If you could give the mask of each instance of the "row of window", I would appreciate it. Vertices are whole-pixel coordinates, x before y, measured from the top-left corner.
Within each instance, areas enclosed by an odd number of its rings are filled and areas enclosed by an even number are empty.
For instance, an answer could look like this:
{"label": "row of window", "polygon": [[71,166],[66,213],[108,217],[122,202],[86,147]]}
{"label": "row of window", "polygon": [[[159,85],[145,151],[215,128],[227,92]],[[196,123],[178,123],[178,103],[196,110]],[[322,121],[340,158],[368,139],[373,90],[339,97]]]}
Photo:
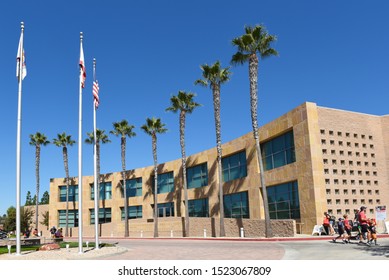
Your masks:
{"label": "row of window", "polygon": [[[337,165],[338,161],[337,159],[332,159],[331,162],[333,165]],[[329,164],[329,159],[326,158],[322,160],[324,164]],[[354,166],[354,161],[350,160],[351,161],[348,161],[349,166]],[[345,160],[341,160],[339,161],[341,165],[345,165],[346,163],[346,161]],[[362,162],[360,161],[356,161],[356,165],[358,166],[362,166]],[[369,166],[369,162],[364,162],[364,166],[367,167]],[[371,162],[371,165],[374,167],[376,167],[376,162]]]}
{"label": "row of window", "polygon": [[[355,149],[356,148],[361,148],[359,147],[365,148],[370,147],[370,149],[374,149],[374,144],[370,144],[364,143],[354,142],[354,143],[346,141],[346,146],[348,147],[352,147],[353,145],[351,144],[354,144]],[[327,145],[327,139],[321,139],[321,144],[323,145]],[[333,146],[336,144],[336,141],[334,140],[330,140],[329,143],[332,147]],[[344,146],[344,142],[343,141],[339,141],[337,142],[338,146]]]}
{"label": "row of window", "polygon": [[[285,183],[273,186],[267,187],[267,191],[270,217],[272,219],[300,219],[300,207],[297,181]],[[224,203],[224,216],[227,218],[250,218],[249,213],[249,204],[248,191],[224,195],[223,201]],[[209,207],[208,198],[188,200],[189,217],[209,217]],[[173,202],[164,203],[158,204],[158,217],[171,217],[175,216]],[[142,205],[128,206],[128,219],[142,218]],[[99,223],[106,223],[111,222],[112,218],[111,208],[101,208],[99,211]],[[78,226],[78,210],[70,210],[68,216],[69,226],[72,227]],[[66,214],[65,210],[59,210],[59,226],[64,228],[66,220]],[[94,209],[90,209],[90,223],[94,224],[95,220]],[[121,219],[124,220],[124,208],[121,206]]]}
{"label": "row of window", "polygon": [[[343,193],[344,195],[348,195],[350,193],[349,189],[343,189]],[[332,192],[331,189],[326,189],[326,193],[327,195],[331,195]],[[339,195],[340,194],[340,190],[339,189],[335,189],[334,191],[335,195]],[[357,190],[356,189],[352,189],[351,192],[352,195],[356,195],[357,194]],[[360,195],[365,195],[365,191],[364,189],[360,189],[359,191]],[[373,190],[370,189],[366,191],[368,195],[372,195],[373,194]],[[380,191],[378,190],[374,190],[375,195],[379,195],[380,193]]]}
{"label": "row of window", "polygon": [[[348,180],[346,179],[338,180],[340,179],[333,179],[333,183],[334,185],[338,185],[340,182],[341,180],[343,185],[347,185],[348,184]],[[350,180],[350,184],[353,185],[355,185],[357,181],[358,183],[358,185],[364,185],[364,181],[362,180]],[[367,180],[365,181],[366,185],[372,185],[372,182],[369,180]],[[325,184],[331,184],[330,179],[325,179]],[[378,181],[376,180],[374,180],[373,183],[374,185],[378,185]]]}
{"label": "row of window", "polygon": [[[322,153],[323,155],[327,155],[328,154],[327,149],[322,149]],[[330,150],[331,155],[337,155],[337,151],[335,150]],[[345,156],[345,151],[341,150],[339,152],[340,157],[341,156]],[[353,151],[347,151],[347,155],[349,156],[353,156]],[[359,152],[355,152],[355,156],[358,157],[362,156],[361,155],[361,153]],[[363,155],[366,158],[368,158],[368,153],[364,152]],[[373,153],[371,153],[370,156],[371,158],[375,158],[375,154]]]}
{"label": "row of window", "polygon": [[[342,213],[342,209],[337,209],[336,212],[337,215],[340,216],[341,216],[343,212]],[[351,214],[351,210],[349,209],[345,209],[344,212],[345,214],[349,215]],[[332,209],[328,209],[328,211],[327,211],[330,215],[334,215],[334,211]],[[374,214],[374,209],[368,209],[368,211],[370,214]],[[354,215],[354,211],[352,209],[352,211]]]}
{"label": "row of window", "polygon": [[[351,137],[352,134],[354,138],[358,139],[359,135],[356,133],[344,132],[338,131],[337,134],[337,136],[342,137],[343,135],[347,138]],[[373,136],[371,135],[366,136],[365,134],[361,134],[360,137],[362,139],[366,139],[373,140]],[[329,130],[328,133],[330,136],[334,136],[335,134],[333,130]],[[326,133],[325,129],[321,129],[320,132],[323,135],[327,134]]]}
{"label": "row of window", "polygon": [[[357,199],[352,199],[352,203],[355,205],[359,204],[360,205],[364,205],[366,204],[366,200],[365,199],[361,199],[360,198],[359,203]],[[343,204],[348,205],[350,202],[350,200],[345,198]],[[334,203],[338,205],[341,204],[341,200],[340,199],[336,199]],[[331,205],[332,203],[332,199],[327,199],[327,205]],[[368,204],[372,205],[373,203],[373,199],[368,199]],[[380,199],[376,199],[376,204],[380,204]]]}
{"label": "row of window", "polygon": [[[367,170],[366,169],[365,174],[366,176],[370,176],[372,174],[374,176],[378,176],[378,172],[376,171],[369,172],[371,171]],[[338,171],[338,169],[332,169],[332,174],[336,175],[339,174]],[[362,176],[363,175],[363,171],[362,170],[358,170],[357,172],[358,176]],[[343,169],[341,171],[342,176],[343,175],[347,175],[347,170]],[[355,171],[353,170],[349,170],[349,175],[355,175]],[[330,174],[329,169],[325,168],[327,169],[324,169],[324,174]]]}
{"label": "row of window", "polygon": [[[230,218],[249,218],[248,192],[242,192],[240,193],[230,194],[224,196],[224,209],[225,217]],[[209,209],[208,198],[201,198],[203,199],[188,200],[189,217],[209,217]],[[158,217],[175,217],[174,204],[172,201],[167,203],[162,203],[158,204]],[[128,218],[133,219],[142,218],[143,207],[142,205],[128,206]],[[108,223],[112,221],[112,213],[111,208],[99,208],[99,223]],[[78,210],[69,210],[68,215],[68,223],[70,227],[78,226]],[[59,210],[59,227],[66,227],[66,210]],[[95,224],[95,214],[94,209],[89,209],[90,224]],[[121,213],[121,218],[123,221],[125,216],[124,207],[120,207]],[[151,205],[152,209],[155,205]]]}

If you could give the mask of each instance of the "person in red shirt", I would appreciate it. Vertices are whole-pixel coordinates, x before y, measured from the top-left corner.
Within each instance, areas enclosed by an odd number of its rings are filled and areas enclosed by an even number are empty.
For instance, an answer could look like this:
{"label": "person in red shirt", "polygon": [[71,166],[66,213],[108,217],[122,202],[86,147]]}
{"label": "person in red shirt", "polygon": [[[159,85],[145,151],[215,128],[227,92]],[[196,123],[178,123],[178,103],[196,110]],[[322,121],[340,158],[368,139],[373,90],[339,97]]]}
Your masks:
{"label": "person in red shirt", "polygon": [[330,215],[326,212],[324,212],[323,226],[327,235],[331,234],[330,233],[330,223],[329,218],[330,220]]}
{"label": "person in red shirt", "polygon": [[[365,206],[361,206],[360,211],[358,215],[358,220],[360,224],[362,233],[363,239],[367,240],[366,244],[369,246],[371,245],[370,240],[370,233],[368,227],[368,220],[366,216],[366,208]],[[359,243],[363,243],[361,239]]]}
{"label": "person in red shirt", "polygon": [[348,215],[346,214],[343,215],[344,219],[344,228],[346,232],[347,237],[346,235],[345,239],[347,239],[347,242],[350,243],[351,243],[350,238],[351,240],[351,231],[352,227],[348,218]]}

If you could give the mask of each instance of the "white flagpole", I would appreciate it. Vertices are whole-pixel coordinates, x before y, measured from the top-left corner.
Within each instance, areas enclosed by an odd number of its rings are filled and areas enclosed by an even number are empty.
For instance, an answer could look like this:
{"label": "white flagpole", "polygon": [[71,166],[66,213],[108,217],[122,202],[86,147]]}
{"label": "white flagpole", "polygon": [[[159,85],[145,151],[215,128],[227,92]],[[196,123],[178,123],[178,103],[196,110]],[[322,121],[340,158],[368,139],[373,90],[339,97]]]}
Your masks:
{"label": "white flagpole", "polygon": [[[78,214],[79,240],[79,254],[83,254],[83,233],[82,229],[83,225],[82,218],[82,141],[82,91],[83,71],[80,66],[80,71],[79,94],[79,125],[78,148],[78,174],[79,172],[78,181],[78,202],[79,200],[78,207]],[[82,46],[83,38],[83,34],[84,33],[80,32],[80,52],[82,51],[83,52]]]}
{"label": "white flagpole", "polygon": [[22,101],[22,86],[23,72],[24,56],[23,51],[24,53],[23,42],[24,24],[25,23],[21,22],[21,34],[19,50],[20,52],[20,58],[18,62],[19,63],[18,82],[18,102],[17,125],[17,133],[16,166],[16,255],[21,255],[21,242],[20,238],[21,232],[21,215],[20,211],[21,203],[21,125],[22,117],[21,119]]}
{"label": "white flagpole", "polygon": [[[98,179],[99,174],[97,174],[97,149],[96,145],[97,141],[96,128],[96,105],[94,97],[93,99],[93,107],[94,135],[94,202],[95,224],[95,247],[96,249],[100,249],[99,244],[99,194],[99,177]],[[96,59],[94,59],[93,62],[93,71],[94,81],[96,81],[95,73],[96,69]],[[92,91],[94,90],[93,88]]]}

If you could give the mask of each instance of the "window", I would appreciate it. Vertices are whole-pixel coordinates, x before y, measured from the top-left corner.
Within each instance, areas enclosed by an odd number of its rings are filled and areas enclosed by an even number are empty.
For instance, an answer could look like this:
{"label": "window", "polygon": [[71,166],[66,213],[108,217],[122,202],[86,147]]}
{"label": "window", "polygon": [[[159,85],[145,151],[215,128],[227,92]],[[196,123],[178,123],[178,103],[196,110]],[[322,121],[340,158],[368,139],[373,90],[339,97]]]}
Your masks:
{"label": "window", "polygon": [[299,200],[298,185],[297,181],[291,182],[273,186],[267,188],[268,194],[269,211],[271,219],[300,219],[300,207]]}
{"label": "window", "polygon": [[351,142],[347,142],[347,147],[351,147]]}
{"label": "window", "polygon": [[358,204],[357,201],[357,199],[353,199],[353,204],[355,204],[353,205]]}
{"label": "window", "polygon": [[359,157],[360,155],[360,153],[358,152],[356,152],[356,156]]}
{"label": "window", "polygon": [[366,204],[366,203],[365,199],[361,199],[361,204]]}
{"label": "window", "polygon": [[351,185],[355,185],[355,180],[351,180]]}
{"label": "window", "polygon": [[189,217],[209,217],[209,211],[208,198],[204,198],[202,199],[188,200],[188,205]]}
{"label": "window", "polygon": [[352,189],[352,195],[356,195],[356,189]]}
{"label": "window", "polygon": [[174,203],[172,202],[168,202],[170,203],[164,203],[158,204],[158,217],[174,217]]}
{"label": "window", "polygon": [[[99,208],[99,210],[98,214],[99,218],[98,223],[101,224],[106,223],[110,223],[111,221],[112,216],[111,212],[111,208]],[[95,224],[95,213],[94,209],[89,209],[90,213],[90,224]]]}
{"label": "window", "polygon": [[338,145],[341,146],[343,146],[343,141],[338,141]]}
{"label": "window", "polygon": [[375,194],[378,195],[379,195],[379,190],[375,190]]}
{"label": "window", "polygon": [[366,144],[364,142],[362,145],[363,148],[366,148]]}
{"label": "window", "polygon": [[236,179],[246,177],[247,173],[246,152],[244,151],[238,153],[222,158],[222,163],[223,181],[226,182]]}
{"label": "window", "polygon": [[337,169],[333,169],[333,174],[338,174],[338,173]]}
{"label": "window", "polygon": [[324,169],[324,174],[329,174],[329,169]]}
{"label": "window", "polygon": [[328,184],[330,184],[330,179],[325,179],[325,183]]}
{"label": "window", "polygon": [[343,185],[347,185],[347,180],[345,179],[343,179],[342,182]]}
{"label": "window", "polygon": [[342,175],[346,175],[346,170],[341,170]]}
{"label": "window", "polygon": [[373,200],[371,199],[369,199],[368,202],[369,204],[373,204]]}
{"label": "window", "polygon": [[331,189],[326,189],[326,194],[329,195],[331,194]]}
{"label": "window", "polygon": [[322,154],[327,154],[327,149],[322,149]]}
{"label": "window", "polygon": [[[142,196],[142,179],[140,176],[139,178],[127,179],[126,182],[126,186],[127,198],[131,197]],[[123,191],[122,190],[121,195],[123,199],[124,195]]]}
{"label": "window", "polygon": [[[99,200],[108,200],[112,198],[112,189],[111,182],[103,182],[99,184]],[[94,200],[94,184],[90,184],[91,192],[91,200]]]}
{"label": "window", "polygon": [[333,131],[330,130],[329,133],[329,135],[333,135],[334,134]]}
{"label": "window", "polygon": [[331,199],[327,199],[327,205],[332,205],[332,200]]}
{"label": "window", "polygon": [[346,133],[346,137],[350,137],[350,133]]}
{"label": "window", "polygon": [[365,135],[361,135],[361,138],[364,139],[365,139]]}
{"label": "window", "polygon": [[369,140],[372,140],[373,138],[373,136],[369,135]]}
{"label": "window", "polygon": [[345,205],[348,205],[349,203],[349,199],[345,199],[344,202]]}
{"label": "window", "polygon": [[358,134],[354,134],[354,138],[358,138]]}
{"label": "window", "polygon": [[325,139],[321,139],[321,144],[324,145],[326,144],[326,140]]}
{"label": "window", "polygon": [[368,190],[368,195],[372,195],[372,190]]}
{"label": "window", "polygon": [[[142,218],[142,205],[138,205],[136,206],[129,206],[128,209],[128,219],[133,219]],[[121,213],[121,220],[123,221],[125,216],[124,209],[124,207],[120,207]]]}
{"label": "window", "polygon": [[360,190],[360,195],[364,195],[364,190]]}
{"label": "window", "polygon": [[338,179],[334,179],[334,183],[335,185],[339,184],[339,180]]}
{"label": "window", "polygon": [[340,199],[336,199],[336,204],[339,205],[340,203]]}
{"label": "window", "polygon": [[344,189],[343,192],[344,195],[348,195],[348,189]]}
{"label": "window", "polygon": [[374,149],[374,145],[372,144],[370,144],[370,148],[373,149]]}
{"label": "window", "polygon": [[345,160],[342,160],[340,161],[341,165],[345,165]]}
{"label": "window", "polygon": [[207,163],[204,163],[199,165],[187,168],[187,185],[188,189],[195,188],[203,187],[208,185],[208,174]]}
{"label": "window", "polygon": [[323,136],[325,134],[325,130],[323,129],[321,129],[320,132]]}
{"label": "window", "polygon": [[339,136],[342,136],[342,132],[337,132],[338,137]]}
{"label": "window", "polygon": [[336,151],[335,150],[331,150],[331,155],[336,155]]}
{"label": "window", "polygon": [[[168,193],[173,191],[174,189],[174,181],[173,172],[166,172],[168,173],[158,174],[157,179],[157,192],[158,194],[163,193]],[[155,179],[153,175],[152,177],[152,185],[153,187],[152,192],[154,192],[155,183]]]}
{"label": "window", "polygon": [[[68,210],[68,226],[71,227],[78,227],[78,210]],[[66,210],[58,210],[59,222],[59,227],[66,227]]]}
{"label": "window", "polygon": [[335,189],[335,194],[338,195],[340,194],[339,189]]}
{"label": "window", "polygon": [[290,131],[269,141],[262,144],[261,146],[262,152],[262,156],[265,170],[269,170],[285,165],[295,162],[295,149],[294,144],[293,131]]}
{"label": "window", "polygon": [[[79,201],[78,200],[78,185],[71,185],[69,186],[68,197],[68,201],[73,202]],[[59,186],[59,201],[62,202],[66,202],[66,186]]]}
{"label": "window", "polygon": [[323,159],[323,163],[326,164],[328,164],[328,159]]}
{"label": "window", "polygon": [[337,164],[337,160],[333,159],[332,162],[332,164],[336,165]]}
{"label": "window", "polygon": [[377,176],[377,171],[373,171],[373,175],[376,176]]}
{"label": "window", "polygon": [[355,148],[359,148],[359,143],[355,143]]}
{"label": "window", "polygon": [[379,204],[381,204],[380,199],[376,199],[376,203]]}
{"label": "window", "polygon": [[335,143],[335,141],[334,140],[330,140],[330,145],[334,145]]}
{"label": "window", "polygon": [[[224,203],[224,214],[226,218],[249,218],[249,209],[248,196],[248,192],[241,192],[239,193],[231,194],[227,195],[224,195],[223,199]],[[268,196],[269,198],[269,194],[268,192]],[[270,204],[269,207],[270,209]],[[271,218],[271,213],[270,216]]]}
{"label": "window", "polygon": [[350,151],[348,151],[348,156],[352,156],[352,152]]}

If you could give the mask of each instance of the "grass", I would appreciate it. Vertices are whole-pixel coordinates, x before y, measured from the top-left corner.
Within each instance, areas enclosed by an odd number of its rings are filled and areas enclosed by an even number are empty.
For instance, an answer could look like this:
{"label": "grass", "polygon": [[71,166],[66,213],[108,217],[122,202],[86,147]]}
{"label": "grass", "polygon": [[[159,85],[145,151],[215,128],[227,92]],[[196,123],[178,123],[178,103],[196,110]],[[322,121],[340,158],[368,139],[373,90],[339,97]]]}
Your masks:
{"label": "grass", "polygon": [[[21,245],[21,251],[35,251],[39,249],[42,245]],[[66,248],[66,245],[69,244],[69,248],[78,248],[79,243],[77,242],[59,242],[60,248]],[[8,254],[8,250],[7,246],[0,246],[0,254]],[[104,243],[100,243],[100,248],[105,247],[110,247],[115,246],[112,244]],[[89,248],[94,248],[95,246],[95,242],[89,242]],[[14,244],[11,248],[11,253],[15,253],[16,251],[16,247]],[[86,242],[83,242],[83,247],[86,247]]]}

